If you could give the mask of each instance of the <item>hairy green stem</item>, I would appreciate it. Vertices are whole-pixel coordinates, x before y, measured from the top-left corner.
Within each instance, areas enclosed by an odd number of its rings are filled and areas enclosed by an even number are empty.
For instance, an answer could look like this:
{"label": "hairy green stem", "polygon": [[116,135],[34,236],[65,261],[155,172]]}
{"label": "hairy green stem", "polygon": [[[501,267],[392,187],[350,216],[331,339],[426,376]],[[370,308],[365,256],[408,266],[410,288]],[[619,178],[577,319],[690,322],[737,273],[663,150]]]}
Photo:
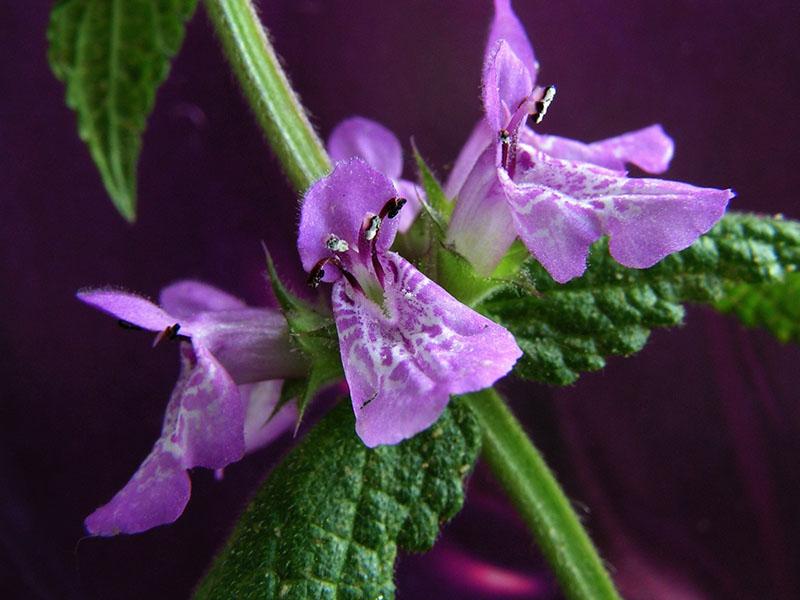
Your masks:
{"label": "hairy green stem", "polygon": [[540,454],[498,393],[493,388],[465,396],[481,422],[484,434],[483,456],[499,481],[532,531],[536,540],[556,575],[566,596],[573,600],[616,600],[620,598],[593,544],[566,496]]}
{"label": "hairy green stem", "polygon": [[[556,574],[567,596],[573,600],[610,600],[619,598],[599,556],[566,497],[540,455],[496,391],[490,389],[465,396],[481,421],[484,432],[484,457],[529,526]],[[205,0],[205,6],[248,101],[293,186],[302,192],[330,170],[330,160],[291,87],[250,0]]]}
{"label": "hairy green stem", "polygon": [[205,8],[222,43],[223,49],[268,141],[294,188],[301,192],[307,189],[313,182],[327,174],[331,167],[330,161],[296,94],[291,87],[277,56],[250,0],[205,0]]}

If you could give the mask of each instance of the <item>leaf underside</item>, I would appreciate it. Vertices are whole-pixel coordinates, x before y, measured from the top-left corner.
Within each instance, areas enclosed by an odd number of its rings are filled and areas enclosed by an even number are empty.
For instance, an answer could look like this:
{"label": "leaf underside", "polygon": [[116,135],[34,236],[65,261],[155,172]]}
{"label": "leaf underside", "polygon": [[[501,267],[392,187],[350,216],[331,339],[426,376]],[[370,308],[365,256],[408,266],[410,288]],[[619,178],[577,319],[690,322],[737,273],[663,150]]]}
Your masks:
{"label": "leaf underside", "polygon": [[271,474],[241,518],[231,538],[198,588],[195,598],[284,599],[390,599],[394,597],[393,569],[398,547],[412,551],[425,551],[433,545],[442,522],[452,517],[463,505],[463,481],[476,459],[480,441],[480,430],[470,410],[455,400],[431,429],[399,445],[367,449],[354,433],[354,421],[349,402],[342,402],[326,416]]}
{"label": "leaf underside", "polygon": [[129,221],[134,221],[136,213],[136,168],[141,148],[141,140],[147,119],[153,107],[156,90],[168,74],[171,58],[179,49],[184,37],[186,22],[194,12],[197,0],[61,0],[52,10],[48,33],[50,66],[56,76],[66,84],[66,103],[77,112],[79,135],[87,144],[107,190],[119,212]]}
{"label": "leaf underside", "polygon": [[782,342],[800,342],[800,273],[788,273],[783,281],[754,284],[728,283],[725,287],[725,293],[715,304],[715,308],[721,312],[734,314],[747,326],[765,328]]}
{"label": "leaf underside", "polygon": [[[507,287],[482,303],[480,310],[509,329],[515,336],[524,353],[515,370],[522,377],[558,385],[572,384],[581,373],[602,368],[608,356],[633,354],[643,347],[652,328],[675,326],[682,323],[684,316],[683,302],[691,302],[725,306],[751,324],[766,325],[787,339],[797,335],[797,319],[789,325],[787,321],[798,312],[797,283],[793,272],[800,263],[800,226],[798,222],[746,214],[729,213],[715,228],[684,251],[671,255],[650,269],[639,270],[622,267],[609,256],[606,240],[593,247],[585,276],[564,285],[555,283],[538,263],[530,259],[523,268],[524,284]],[[766,311],[778,306],[782,307],[779,313],[773,315]]]}

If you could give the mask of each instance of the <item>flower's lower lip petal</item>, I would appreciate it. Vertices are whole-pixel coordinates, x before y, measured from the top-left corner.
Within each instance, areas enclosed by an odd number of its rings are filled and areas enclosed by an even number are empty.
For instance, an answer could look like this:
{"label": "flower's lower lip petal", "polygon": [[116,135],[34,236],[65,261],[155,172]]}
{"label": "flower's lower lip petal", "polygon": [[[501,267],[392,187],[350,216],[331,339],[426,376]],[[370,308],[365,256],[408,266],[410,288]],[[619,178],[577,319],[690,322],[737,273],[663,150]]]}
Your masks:
{"label": "flower's lower lip petal", "polygon": [[604,230],[609,236],[609,248],[611,256],[623,265],[634,268],[648,268],[668,255],[688,247],[701,235],[709,230],[721,218],[732,195],[729,191],[693,188],[686,190],[676,189],[675,193],[652,196],[617,197],[606,202],[606,209],[600,213]]}
{"label": "flower's lower lip petal", "polygon": [[111,536],[121,533],[130,534],[142,532],[157,526],[174,522],[183,512],[189,499],[191,486],[189,478],[179,459],[169,452],[164,450],[163,445],[157,443],[153,450],[124,488],[115,495],[110,502],[94,511],[85,521],[85,526],[90,535]]}
{"label": "flower's lower lip petal", "polygon": [[82,289],[76,294],[80,300],[113,316],[139,327],[153,331],[162,331],[176,323],[176,318],[166,312],[149,300],[139,295],[111,288]]}
{"label": "flower's lower lip petal", "polygon": [[353,291],[343,281],[334,286],[332,304],[340,342],[340,351],[357,421],[357,432],[368,446],[397,443],[429,427],[443,411],[451,395],[479,390],[491,385],[510,371],[521,353],[512,335],[503,328],[459,302],[405,260],[391,252],[382,257],[387,273],[384,310]]}
{"label": "flower's lower lip petal", "polygon": [[179,280],[162,289],[159,298],[159,303],[165,311],[182,320],[191,319],[199,313],[203,312],[241,309],[246,307],[245,303],[239,299],[213,286],[194,280]]}
{"label": "flower's lower lip petal", "polygon": [[[195,344],[194,349],[195,366],[179,382],[180,405],[170,442],[183,449],[183,464],[185,468],[200,466],[214,469],[223,467],[240,459],[244,453],[244,434],[245,408],[242,403],[237,386],[216,358],[203,346]],[[183,361],[187,360],[186,353],[190,351],[188,344],[182,344]]]}
{"label": "flower's lower lip petal", "polygon": [[519,155],[519,171],[513,181],[499,169],[498,174],[506,191],[518,233],[529,249],[557,281],[564,282],[583,273],[590,245],[602,235],[609,235],[611,255],[623,265],[636,268],[648,268],[669,254],[684,249],[706,232],[721,218],[732,195],[731,191],[699,188],[684,183],[648,178],[629,178],[622,174],[584,162],[556,159],[526,145]]}
{"label": "flower's lower lip petal", "polygon": [[624,172],[627,163],[634,164],[648,173],[659,174],[667,170],[674,153],[674,143],[660,125],[654,125],[597,142],[587,143],[558,136],[537,134],[529,128],[524,128],[521,137],[521,141],[529,144],[555,158],[586,162],[606,168]]}
{"label": "flower's lower lip petal", "polygon": [[516,230],[526,247],[556,281],[563,283],[583,274],[586,268],[586,260],[591,246],[601,235],[596,217],[592,212],[576,203],[569,201],[545,188],[528,189],[524,192],[509,196],[509,205]]}

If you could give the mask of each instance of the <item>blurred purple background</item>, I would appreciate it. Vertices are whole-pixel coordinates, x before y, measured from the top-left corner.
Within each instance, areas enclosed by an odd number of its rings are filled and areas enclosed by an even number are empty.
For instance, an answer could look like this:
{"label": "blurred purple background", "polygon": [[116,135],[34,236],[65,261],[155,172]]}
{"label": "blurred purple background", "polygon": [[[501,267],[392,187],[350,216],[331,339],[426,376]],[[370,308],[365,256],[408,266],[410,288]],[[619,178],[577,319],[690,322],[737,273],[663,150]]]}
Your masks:
{"label": "blurred purple background", "polygon": [[[0,315],[0,596],[4,598],[180,598],[188,595],[260,478],[288,443],[229,468],[221,484],[202,469],[193,474],[193,498],[177,524],[132,537],[82,540],[82,519],[126,482],[155,439],[178,365],[173,346],[150,349],[147,339],[119,330],[111,320],[77,303],[73,293],[82,286],[114,283],[155,296],[161,286],[177,278],[198,277],[257,302],[266,302],[260,240],[267,239],[284,273],[299,279],[300,269],[291,237],[297,221],[296,197],[285,183],[227,69],[202,10],[198,10],[150,121],[140,164],[139,222],[128,227],[109,202],[45,58],[48,2],[5,2],[0,5]],[[800,468],[800,350],[701,309],[692,309],[682,330],[655,333],[647,349],[561,391],[537,385],[507,384],[515,406],[578,506],[628,598],[800,598]],[[516,7],[542,63],[541,80],[560,89],[543,130],[591,141],[660,121],[678,144],[670,178],[737,190],[732,207],[798,217],[800,3],[678,0],[664,3],[517,0]],[[479,114],[479,66],[491,3],[454,0],[397,2],[278,0],[260,5],[295,84],[325,136],[341,118],[357,113],[382,121],[406,141],[412,136],[427,159],[443,175]],[[558,598],[558,594],[529,537],[482,467],[472,478],[468,503],[432,554],[402,558],[399,567],[399,599]]]}

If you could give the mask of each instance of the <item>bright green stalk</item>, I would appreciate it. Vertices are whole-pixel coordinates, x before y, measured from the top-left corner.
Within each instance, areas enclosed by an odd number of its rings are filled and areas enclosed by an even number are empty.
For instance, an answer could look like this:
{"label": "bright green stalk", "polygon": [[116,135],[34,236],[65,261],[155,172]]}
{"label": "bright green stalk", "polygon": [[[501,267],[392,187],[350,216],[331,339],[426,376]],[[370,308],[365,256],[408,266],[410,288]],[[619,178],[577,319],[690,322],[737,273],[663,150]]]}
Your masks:
{"label": "bright green stalk", "polygon": [[205,0],[205,6],[226,54],[269,143],[280,162],[293,187],[302,192],[315,181],[328,173],[331,167],[330,161],[297,96],[291,87],[267,34],[260,22],[251,0]]}
{"label": "bright green stalk", "polygon": [[478,417],[484,431],[484,442],[482,455],[530,528],[543,553],[554,570],[565,594],[572,600],[616,600],[620,598],[597,552],[570,503],[543,459],[501,397],[493,388],[465,396]]}
{"label": "bright green stalk", "polygon": [[[466,396],[481,422],[484,432],[484,457],[531,529],[568,597],[574,600],[615,600],[619,598],[597,553],[560,487],[542,459],[500,397],[493,389]],[[299,191],[303,191],[330,170],[330,162],[297,97],[291,88],[250,0],[205,0],[205,5],[226,53],[269,142],[293,185]]]}

